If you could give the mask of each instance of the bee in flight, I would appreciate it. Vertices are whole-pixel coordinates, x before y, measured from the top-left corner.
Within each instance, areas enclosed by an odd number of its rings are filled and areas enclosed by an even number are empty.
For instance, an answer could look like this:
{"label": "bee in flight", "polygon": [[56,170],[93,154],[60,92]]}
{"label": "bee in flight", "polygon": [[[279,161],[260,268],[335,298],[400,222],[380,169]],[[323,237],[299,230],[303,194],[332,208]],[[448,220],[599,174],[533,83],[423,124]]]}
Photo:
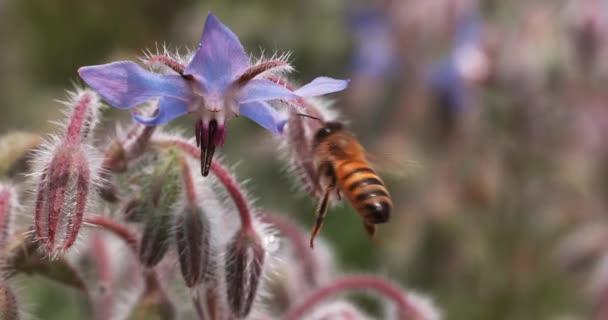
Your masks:
{"label": "bee in flight", "polygon": [[[392,204],[391,197],[383,182],[375,171],[371,167],[366,158],[364,149],[355,137],[339,122],[327,122],[316,132],[313,142],[313,161],[317,175],[315,183],[316,188],[320,188],[323,195],[316,212],[316,222],[312,231],[310,243],[312,249],[314,240],[320,230],[327,213],[331,193],[335,191],[337,198],[341,200],[341,192],[345,195],[346,199],[362,218],[366,230],[370,237],[374,236],[376,229],[376,224],[384,223],[389,220]],[[311,116],[303,115],[321,121]]]}

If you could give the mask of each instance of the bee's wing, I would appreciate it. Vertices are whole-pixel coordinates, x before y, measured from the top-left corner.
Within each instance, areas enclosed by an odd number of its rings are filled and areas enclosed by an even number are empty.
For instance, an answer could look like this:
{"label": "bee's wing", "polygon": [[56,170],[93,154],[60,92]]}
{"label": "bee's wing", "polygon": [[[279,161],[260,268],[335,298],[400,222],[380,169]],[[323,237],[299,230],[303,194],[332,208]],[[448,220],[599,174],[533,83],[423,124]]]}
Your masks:
{"label": "bee's wing", "polygon": [[400,179],[409,178],[421,174],[424,168],[421,164],[422,160],[419,152],[415,150],[405,143],[397,141],[386,141],[388,142],[378,144],[366,152],[366,156],[373,168],[380,174],[384,176]]}

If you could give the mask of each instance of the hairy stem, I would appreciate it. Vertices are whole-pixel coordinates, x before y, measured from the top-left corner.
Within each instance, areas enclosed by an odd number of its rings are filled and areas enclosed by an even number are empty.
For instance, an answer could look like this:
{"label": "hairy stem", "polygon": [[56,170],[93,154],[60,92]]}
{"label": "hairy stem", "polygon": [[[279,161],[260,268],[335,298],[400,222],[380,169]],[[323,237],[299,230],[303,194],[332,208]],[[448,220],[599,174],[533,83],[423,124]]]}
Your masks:
{"label": "hairy stem", "polygon": [[[243,230],[253,230],[253,226],[250,208],[246,199],[237,182],[231,175],[227,169],[216,161],[213,161],[211,165],[211,171],[225,188],[236,205]],[[198,160],[200,154],[199,148],[185,141],[174,139],[164,139],[162,140],[157,140],[156,144],[161,147],[176,147],[185,153]]]}
{"label": "hairy stem", "polygon": [[86,224],[102,228],[103,229],[112,233],[118,237],[124,240],[137,255],[137,236],[134,234],[127,228],[119,222],[107,217],[98,215],[93,215],[85,219]]}
{"label": "hairy stem", "polygon": [[179,159],[182,172],[182,175],[184,186],[186,197],[187,200],[193,208],[197,206],[196,192],[191,173],[190,167],[186,159],[181,156],[180,155]]}
{"label": "hairy stem", "polygon": [[424,318],[419,310],[412,305],[402,289],[385,280],[376,277],[364,275],[358,275],[345,278],[336,281],[318,289],[310,295],[300,304],[295,306],[288,310],[284,319],[289,320],[296,320],[301,319],[320,303],[324,301],[331,296],[339,293],[357,290],[372,290],[384,297],[392,301],[397,305],[400,316],[400,319],[408,319],[423,320]]}
{"label": "hairy stem", "polygon": [[[92,216],[84,220],[85,222],[90,225],[99,227],[107,231],[112,233],[125,241],[132,250],[134,255],[138,255],[137,246],[137,236],[131,232],[128,228],[114,220],[103,216],[95,215],[90,215]],[[144,270],[145,287],[144,297],[154,297],[159,303],[164,314],[171,314],[174,312],[174,308],[167,296],[160,282],[157,272],[153,269]]]}

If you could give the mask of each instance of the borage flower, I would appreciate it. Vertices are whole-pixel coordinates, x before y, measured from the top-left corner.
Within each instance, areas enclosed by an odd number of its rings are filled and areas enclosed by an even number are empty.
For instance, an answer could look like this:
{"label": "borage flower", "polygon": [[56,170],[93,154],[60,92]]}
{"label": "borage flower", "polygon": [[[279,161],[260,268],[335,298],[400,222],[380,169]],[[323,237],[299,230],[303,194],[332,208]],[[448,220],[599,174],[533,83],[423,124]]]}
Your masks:
{"label": "borage flower", "polygon": [[209,14],[207,18],[199,46],[188,65],[184,68],[172,66],[176,74],[158,74],[150,72],[130,61],[121,61],[103,65],[83,67],[79,69],[80,76],[106,100],[113,106],[125,109],[130,108],[155,98],[159,99],[159,112],[151,117],[133,113],[134,120],[142,124],[150,126],[162,125],[177,117],[190,113],[196,117],[195,132],[197,143],[201,148],[201,170],[203,177],[208,174],[215,147],[223,145],[226,137],[226,121],[234,116],[244,115],[275,134],[279,134],[280,115],[265,101],[316,96],[343,90],[347,87],[349,81],[322,77],[316,78],[310,83],[296,90],[292,91],[272,81],[263,78],[262,74],[271,70],[290,68],[285,61],[279,60],[251,65],[242,45],[236,35],[213,15]]}
{"label": "borage flower", "polygon": [[489,58],[484,50],[482,35],[483,27],[481,17],[477,11],[473,11],[465,13],[458,20],[454,34],[454,45],[448,57],[432,66],[430,78],[430,85],[432,90],[438,96],[440,105],[454,112],[465,110],[472,102],[472,85],[484,81],[489,75],[490,69]]}

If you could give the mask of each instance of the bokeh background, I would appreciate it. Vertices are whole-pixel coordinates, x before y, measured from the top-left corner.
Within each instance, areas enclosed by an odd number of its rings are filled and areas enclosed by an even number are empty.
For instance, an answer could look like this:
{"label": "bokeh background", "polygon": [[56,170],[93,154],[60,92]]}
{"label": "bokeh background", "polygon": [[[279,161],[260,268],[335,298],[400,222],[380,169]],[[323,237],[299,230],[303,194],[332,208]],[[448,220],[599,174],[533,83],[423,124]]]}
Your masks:
{"label": "bokeh background", "polygon": [[[376,240],[369,241],[354,210],[345,204],[331,210],[321,235],[335,248],[335,257],[344,272],[364,271],[391,277],[406,287],[430,295],[448,319],[608,319],[608,35],[608,0],[532,0],[528,1],[470,0],[313,0],[303,1],[85,0],[0,0],[0,135],[17,130],[47,133],[52,127],[48,121],[59,118],[60,105],[53,101],[78,82],[77,67],[119,60],[135,60],[146,50],[164,46],[185,51],[196,46],[207,12],[212,11],[240,37],[246,49],[255,56],[290,51],[296,81],[307,82],[319,74],[353,80],[348,91],[331,97],[346,122],[363,143],[394,197],[395,206],[391,222],[381,227]],[[227,162],[235,165],[239,177],[249,179],[248,188],[261,206],[292,217],[310,227],[316,204],[303,194],[292,192],[294,183],[276,151],[276,138],[244,118],[231,121],[228,142],[221,152]],[[24,283],[23,289],[32,305],[30,311],[41,319],[78,319],[78,294],[36,276]],[[129,121],[129,113],[108,109],[106,116],[107,136],[112,137],[113,121]],[[170,124],[191,131],[192,121],[186,117]]]}

